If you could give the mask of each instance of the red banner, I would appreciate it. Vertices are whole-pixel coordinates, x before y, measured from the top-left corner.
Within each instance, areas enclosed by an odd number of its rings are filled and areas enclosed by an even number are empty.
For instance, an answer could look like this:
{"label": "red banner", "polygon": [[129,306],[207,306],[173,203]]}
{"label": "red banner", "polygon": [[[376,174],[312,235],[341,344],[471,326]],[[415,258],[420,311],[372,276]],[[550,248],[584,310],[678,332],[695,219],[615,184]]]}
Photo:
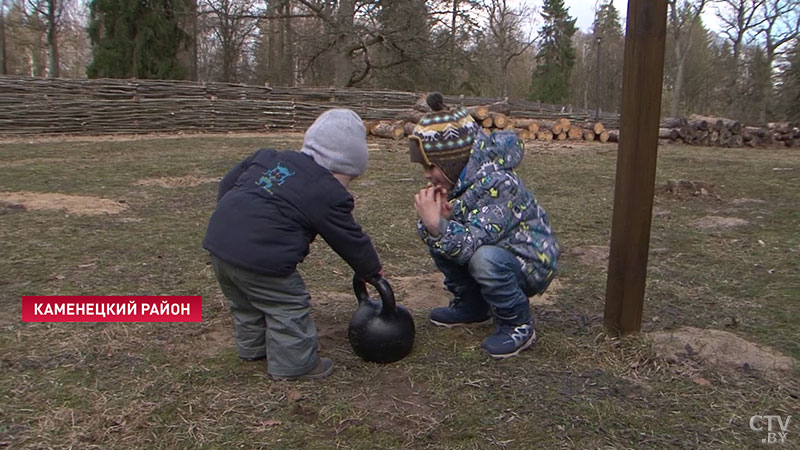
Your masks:
{"label": "red banner", "polygon": [[202,296],[22,296],[22,322],[202,322]]}

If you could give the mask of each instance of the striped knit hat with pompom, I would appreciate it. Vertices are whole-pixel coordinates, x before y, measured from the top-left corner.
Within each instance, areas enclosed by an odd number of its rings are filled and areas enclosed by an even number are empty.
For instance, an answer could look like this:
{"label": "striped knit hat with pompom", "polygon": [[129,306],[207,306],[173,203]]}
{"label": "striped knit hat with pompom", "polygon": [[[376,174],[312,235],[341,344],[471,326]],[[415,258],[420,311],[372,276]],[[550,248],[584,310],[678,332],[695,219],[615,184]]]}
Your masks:
{"label": "striped knit hat with pompom", "polygon": [[444,104],[442,95],[438,93],[432,93],[427,96],[426,101],[433,111],[426,113],[415,127],[409,139],[410,161],[428,166],[434,165],[440,168],[443,173],[451,183],[455,184],[462,170],[468,162],[473,142],[479,128],[467,110],[463,108],[448,109]]}

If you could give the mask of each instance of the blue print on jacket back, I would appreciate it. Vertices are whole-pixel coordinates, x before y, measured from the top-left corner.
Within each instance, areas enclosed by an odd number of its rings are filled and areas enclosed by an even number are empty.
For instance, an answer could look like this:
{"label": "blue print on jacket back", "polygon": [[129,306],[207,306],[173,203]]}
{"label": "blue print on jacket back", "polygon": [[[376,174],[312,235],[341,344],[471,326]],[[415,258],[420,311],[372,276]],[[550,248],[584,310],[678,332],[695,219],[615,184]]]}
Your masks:
{"label": "blue print on jacket back", "polygon": [[261,177],[256,183],[272,195],[273,193],[271,188],[276,185],[282,185],[286,180],[286,179],[295,174],[279,163],[276,167],[265,171]]}

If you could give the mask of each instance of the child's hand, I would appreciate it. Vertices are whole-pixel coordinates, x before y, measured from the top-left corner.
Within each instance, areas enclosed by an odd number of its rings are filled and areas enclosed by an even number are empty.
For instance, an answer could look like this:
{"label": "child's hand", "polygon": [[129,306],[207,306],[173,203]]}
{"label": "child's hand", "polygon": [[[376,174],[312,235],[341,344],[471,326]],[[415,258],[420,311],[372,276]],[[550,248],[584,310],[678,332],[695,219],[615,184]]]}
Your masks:
{"label": "child's hand", "polygon": [[441,212],[444,207],[441,195],[438,195],[435,187],[428,187],[419,191],[414,198],[414,205],[416,211],[431,236],[438,236],[439,233],[438,228]]}
{"label": "child's hand", "polygon": [[451,216],[453,211],[453,206],[447,199],[448,192],[446,188],[442,186],[435,186],[431,183],[428,183],[427,188],[431,188],[435,190],[435,194],[441,201],[440,216],[448,220]]}
{"label": "child's hand", "polygon": [[447,199],[447,193],[446,189],[442,187],[438,187],[436,193],[439,198],[441,202],[440,216],[446,219],[450,219],[453,211],[453,205]]}

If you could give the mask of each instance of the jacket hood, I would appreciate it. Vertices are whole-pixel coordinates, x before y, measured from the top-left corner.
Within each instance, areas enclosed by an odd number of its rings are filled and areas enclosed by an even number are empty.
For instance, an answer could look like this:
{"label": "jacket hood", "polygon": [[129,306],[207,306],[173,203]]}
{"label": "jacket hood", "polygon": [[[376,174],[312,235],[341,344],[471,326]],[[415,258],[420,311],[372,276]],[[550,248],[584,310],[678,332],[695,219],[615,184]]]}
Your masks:
{"label": "jacket hood", "polygon": [[500,131],[487,135],[481,130],[476,136],[468,162],[461,174],[450,196],[457,197],[476,181],[490,173],[497,171],[514,169],[521,163],[524,152],[524,144],[513,131]]}

